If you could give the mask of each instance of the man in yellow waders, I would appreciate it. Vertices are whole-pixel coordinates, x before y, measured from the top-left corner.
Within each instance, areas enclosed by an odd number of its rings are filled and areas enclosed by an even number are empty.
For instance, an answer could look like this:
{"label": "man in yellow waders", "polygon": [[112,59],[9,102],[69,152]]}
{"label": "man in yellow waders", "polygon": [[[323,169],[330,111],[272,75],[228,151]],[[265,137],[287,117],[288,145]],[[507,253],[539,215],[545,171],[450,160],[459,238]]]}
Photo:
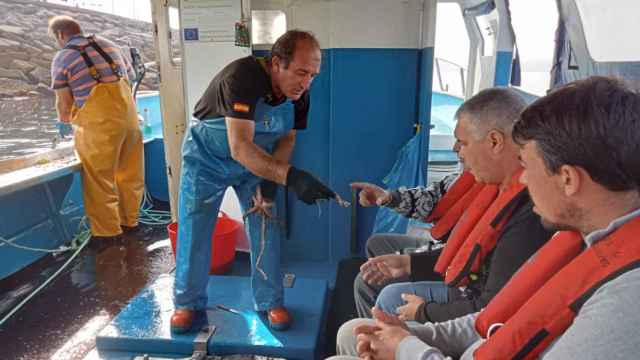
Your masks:
{"label": "man in yellow waders", "polygon": [[78,23],[69,16],[57,16],[50,19],[48,31],[60,47],[52,62],[52,86],[56,95],[56,108],[60,121],[74,124],[75,147],[82,164],[82,181],[85,212],[90,221],[92,236],[99,238],[111,238],[119,236],[122,232],[137,229],[140,204],[144,189],[144,173],[142,137],[137,120],[137,113],[127,77],[133,73],[131,67],[119,48],[110,41],[96,36],[84,36]]}

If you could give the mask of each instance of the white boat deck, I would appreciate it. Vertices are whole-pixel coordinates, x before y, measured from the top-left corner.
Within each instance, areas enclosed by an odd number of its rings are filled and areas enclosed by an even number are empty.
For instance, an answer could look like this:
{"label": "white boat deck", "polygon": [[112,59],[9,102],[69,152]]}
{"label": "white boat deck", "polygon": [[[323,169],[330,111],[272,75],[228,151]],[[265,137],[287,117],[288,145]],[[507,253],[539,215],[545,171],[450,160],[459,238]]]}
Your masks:
{"label": "white boat deck", "polygon": [[49,152],[16,159],[7,160],[0,162],[0,195],[4,195],[10,193],[44,182],[57,177],[72,173],[80,170],[80,162],[76,157],[72,146],[67,146]]}

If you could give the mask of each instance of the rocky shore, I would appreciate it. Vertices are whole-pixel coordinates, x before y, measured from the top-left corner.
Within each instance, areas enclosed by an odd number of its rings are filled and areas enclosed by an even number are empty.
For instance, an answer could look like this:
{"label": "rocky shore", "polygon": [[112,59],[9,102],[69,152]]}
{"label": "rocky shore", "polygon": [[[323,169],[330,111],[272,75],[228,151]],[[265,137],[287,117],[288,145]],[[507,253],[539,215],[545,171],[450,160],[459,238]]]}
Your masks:
{"label": "rocky shore", "polygon": [[[151,24],[109,14],[47,3],[35,0],[0,0],[0,159],[39,151],[52,145],[51,140],[56,133],[55,120],[55,111],[53,107],[53,93],[49,88],[51,83],[50,68],[51,62],[57,50],[55,43],[47,34],[47,23],[49,18],[56,15],[69,15],[78,20],[86,34],[97,34],[112,40],[122,48],[128,56],[129,45],[138,48],[145,62],[153,62],[155,58]],[[156,90],[158,86],[157,67],[148,65],[147,75],[140,87],[141,90]]]}

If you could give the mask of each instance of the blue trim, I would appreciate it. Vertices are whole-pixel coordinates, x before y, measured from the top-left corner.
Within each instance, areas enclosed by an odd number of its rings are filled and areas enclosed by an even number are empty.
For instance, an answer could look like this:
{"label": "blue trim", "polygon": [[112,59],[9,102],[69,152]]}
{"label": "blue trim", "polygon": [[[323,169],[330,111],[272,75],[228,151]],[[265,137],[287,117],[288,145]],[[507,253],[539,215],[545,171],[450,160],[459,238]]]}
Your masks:
{"label": "blue trim", "polygon": [[418,122],[420,123],[423,134],[422,139],[422,143],[420,157],[420,164],[422,164],[425,175],[428,168],[429,154],[429,132],[431,123],[432,103],[433,90],[432,92],[433,74],[434,48],[432,47],[422,48],[421,54],[420,79]]}
{"label": "blue trim", "polygon": [[432,97],[433,66],[434,48],[432,47],[426,47],[420,53],[420,82],[419,86],[420,92],[419,98],[420,100],[419,104],[418,119],[423,128],[429,128],[430,120]]}
{"label": "blue trim", "polygon": [[156,138],[163,138],[162,125],[162,116],[159,93],[151,94],[139,95],[136,99],[136,105],[138,113],[141,117],[144,113],[144,110],[147,109],[147,112],[150,128],[145,128],[144,124],[141,124],[141,129],[143,132],[144,139],[147,141]]}
{"label": "blue trim", "polygon": [[164,141],[160,138],[156,138],[145,144],[145,151],[144,155],[145,161],[145,181],[147,190],[152,197],[159,200],[167,202],[169,201],[168,183],[168,178],[166,175],[166,165],[164,149]]}
{"label": "blue trim", "polygon": [[[79,221],[78,217],[83,215],[79,173],[63,173],[46,181],[0,196],[0,236],[8,240],[13,240],[18,244],[25,246],[49,249],[54,249],[67,242],[76,231]],[[29,265],[46,255],[46,253],[23,250],[3,244],[0,248],[1,259],[0,266],[0,279],[7,277]],[[17,212],[16,209],[25,209]],[[24,216],[26,210],[28,216]]]}
{"label": "blue trim", "polygon": [[510,82],[511,70],[512,66],[511,65],[513,57],[513,53],[510,51],[498,51],[496,54],[496,61],[494,83],[495,86],[509,86]]}
{"label": "blue trim", "polygon": [[145,181],[147,190],[152,197],[159,200],[169,202],[168,180],[166,173],[166,163],[164,149],[162,122],[162,115],[160,101],[160,97],[158,93],[150,95],[141,95],[137,97],[136,105],[138,113],[142,115],[146,108],[148,117],[150,128],[145,127],[143,123],[141,127],[145,141]]}
{"label": "blue trim", "polygon": [[257,57],[266,57],[270,55],[270,50],[253,50],[252,54]]}

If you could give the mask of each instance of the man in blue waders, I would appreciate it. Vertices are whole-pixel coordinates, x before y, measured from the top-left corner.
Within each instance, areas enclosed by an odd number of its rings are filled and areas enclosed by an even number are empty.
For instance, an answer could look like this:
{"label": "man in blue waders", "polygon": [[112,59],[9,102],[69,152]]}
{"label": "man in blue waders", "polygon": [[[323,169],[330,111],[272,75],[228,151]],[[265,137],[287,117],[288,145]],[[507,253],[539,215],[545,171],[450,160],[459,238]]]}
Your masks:
{"label": "man in blue waders", "polygon": [[239,198],[244,212],[249,208],[246,224],[251,245],[252,284],[255,309],[266,314],[271,328],[285,330],[293,319],[283,305],[283,288],[280,267],[280,225],[271,218],[278,216],[272,202],[279,184],[290,187],[301,201],[311,205],[321,199],[334,198],[336,194],[310,174],[288,164],[295,142],[296,131],[306,128],[310,99],[308,89],[320,69],[321,55],[319,44],[312,34],[303,31],[291,30],[282,35],[273,46],[269,60],[264,61],[251,56],[233,61],[216,75],[195,107],[194,117],[201,121],[190,128],[183,145],[183,158],[179,200],[178,231],[174,301],[176,309],[171,318],[171,331],[176,332],[190,331],[196,312],[206,309],[212,234],[224,193],[232,185]]}

